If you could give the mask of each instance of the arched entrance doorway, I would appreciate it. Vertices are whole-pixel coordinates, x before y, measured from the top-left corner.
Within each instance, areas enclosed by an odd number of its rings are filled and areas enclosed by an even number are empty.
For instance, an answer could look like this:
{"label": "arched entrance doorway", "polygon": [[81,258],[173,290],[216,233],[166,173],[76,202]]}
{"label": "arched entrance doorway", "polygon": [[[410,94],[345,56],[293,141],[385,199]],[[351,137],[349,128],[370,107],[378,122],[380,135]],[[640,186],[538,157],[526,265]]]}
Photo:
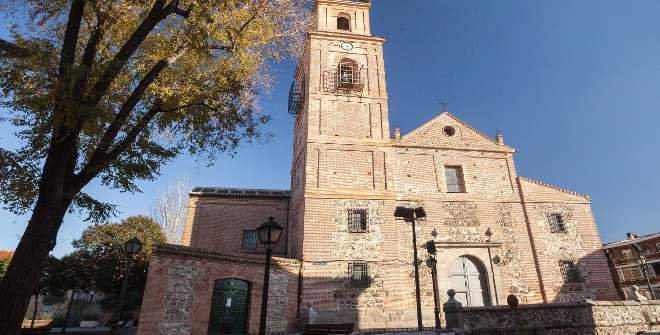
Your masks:
{"label": "arched entrance doorway", "polygon": [[482,265],[476,260],[467,256],[461,256],[456,260],[451,269],[450,276],[450,282],[451,288],[455,290],[456,294],[455,298],[463,304],[463,306],[470,307],[486,306],[490,304],[487,283],[486,279],[487,277]]}
{"label": "arched entrance doorway", "polygon": [[249,283],[245,281],[236,279],[224,279],[215,281],[214,285],[208,331],[208,335],[243,334],[247,334],[247,321],[250,290]]}

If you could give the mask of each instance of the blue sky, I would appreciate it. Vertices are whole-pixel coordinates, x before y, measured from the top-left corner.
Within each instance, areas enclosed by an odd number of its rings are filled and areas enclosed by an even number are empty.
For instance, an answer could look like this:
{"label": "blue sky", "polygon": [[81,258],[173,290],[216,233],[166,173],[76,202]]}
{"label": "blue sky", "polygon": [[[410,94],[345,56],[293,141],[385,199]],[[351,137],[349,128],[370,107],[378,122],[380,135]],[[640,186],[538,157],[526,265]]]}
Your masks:
{"label": "blue sky", "polygon": [[[656,129],[660,119],[660,0],[615,1],[610,0],[552,1],[503,0],[437,1],[426,0],[388,1],[378,0],[373,4],[372,19],[373,34],[387,37],[385,49],[391,124],[406,133],[439,113],[441,100],[448,100],[450,112],[491,135],[498,129],[503,131],[506,143],[518,149],[516,167],[520,175],[538,179],[592,195],[594,213],[604,242],[625,238],[626,231],[645,233],[660,231],[657,191],[660,187],[660,132]],[[263,110],[274,118],[266,129],[275,136],[264,143],[243,146],[236,158],[222,157],[210,169],[185,156],[164,167],[158,181],[140,183],[143,194],[123,194],[93,185],[86,190],[101,199],[117,204],[121,213],[117,219],[147,212],[157,192],[180,177],[189,177],[194,185],[265,188],[289,188],[293,119],[286,112],[287,93],[294,68],[292,61],[274,66],[275,85],[271,94],[263,98]],[[18,217],[1,210],[0,249],[14,249],[25,227],[26,217]],[[70,242],[79,236],[86,224],[77,215],[68,215],[60,232],[54,254],[61,255],[71,250]],[[5,126],[0,126],[0,147],[12,147],[16,145]],[[6,37],[6,21],[1,21],[0,37]]]}

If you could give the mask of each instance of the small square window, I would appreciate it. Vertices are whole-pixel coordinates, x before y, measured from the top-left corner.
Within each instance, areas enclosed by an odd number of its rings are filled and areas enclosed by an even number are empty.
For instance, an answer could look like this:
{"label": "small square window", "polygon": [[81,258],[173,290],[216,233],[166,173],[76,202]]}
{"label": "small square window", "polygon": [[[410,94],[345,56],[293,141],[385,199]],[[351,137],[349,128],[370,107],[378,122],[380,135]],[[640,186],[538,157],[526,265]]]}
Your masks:
{"label": "small square window", "polygon": [[621,254],[624,259],[632,259],[633,257],[633,253],[631,249],[623,249],[622,251],[621,249]]}
{"label": "small square window", "polygon": [[550,214],[548,217],[551,233],[566,233],[566,229],[563,218],[561,214],[556,213],[554,214]]}
{"label": "small square window", "polygon": [[580,274],[578,269],[575,263],[571,261],[560,261],[560,269],[563,279],[565,283],[578,283],[582,282]]}
{"label": "small square window", "polygon": [[354,233],[362,233],[367,232],[367,209],[348,209],[348,218],[349,232]]}
{"label": "small square window", "polygon": [[370,286],[370,279],[368,271],[368,263],[349,263],[349,273],[351,285],[353,287],[366,287]]}
{"label": "small square window", "polygon": [[257,249],[257,232],[254,230],[244,230],[243,233],[242,245],[243,249]]}
{"label": "small square window", "polygon": [[462,167],[458,166],[445,166],[445,172],[447,188],[447,192],[452,193],[464,193],[465,191],[464,178],[463,174]]}

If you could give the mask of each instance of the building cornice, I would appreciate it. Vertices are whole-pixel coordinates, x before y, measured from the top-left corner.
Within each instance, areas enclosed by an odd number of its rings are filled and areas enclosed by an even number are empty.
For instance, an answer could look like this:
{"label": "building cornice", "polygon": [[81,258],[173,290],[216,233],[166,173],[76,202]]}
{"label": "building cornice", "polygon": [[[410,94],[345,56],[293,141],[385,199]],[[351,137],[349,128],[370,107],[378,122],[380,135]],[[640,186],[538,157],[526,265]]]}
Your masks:
{"label": "building cornice", "polygon": [[497,241],[491,242],[472,242],[450,241],[434,241],[436,246],[442,248],[498,248],[502,246],[502,243]]}
{"label": "building cornice", "polygon": [[285,198],[290,198],[291,194],[290,190],[272,189],[258,189],[236,188],[210,187],[196,187],[188,194],[192,197],[202,197],[225,198],[274,198],[278,199]]}
{"label": "building cornice", "polygon": [[606,243],[607,244],[603,244],[603,247],[607,249],[612,248],[629,245],[636,243],[642,242],[658,238],[660,239],[660,231],[659,233],[655,233],[647,235],[642,236],[638,236],[637,238]]}
{"label": "building cornice", "polygon": [[308,36],[311,37],[322,38],[334,40],[340,39],[343,40],[349,39],[375,43],[380,44],[385,43],[386,39],[382,37],[377,37],[373,36],[356,34],[346,33],[340,33],[325,31],[315,31],[311,32],[308,32]]}
{"label": "building cornice", "polygon": [[[204,260],[210,260],[230,262],[244,264],[244,263],[261,264],[265,264],[265,257],[261,254],[230,253],[228,252],[217,252],[204,249],[194,248],[185,246],[168,244],[154,246],[153,253],[156,255],[181,256],[187,258],[194,258]],[[299,265],[299,261],[295,259],[273,256],[273,262],[278,264]]]}
{"label": "building cornice", "polygon": [[321,4],[328,5],[344,6],[348,6],[360,8],[367,9],[371,8],[371,1],[362,1],[340,0],[317,0],[317,6]]}

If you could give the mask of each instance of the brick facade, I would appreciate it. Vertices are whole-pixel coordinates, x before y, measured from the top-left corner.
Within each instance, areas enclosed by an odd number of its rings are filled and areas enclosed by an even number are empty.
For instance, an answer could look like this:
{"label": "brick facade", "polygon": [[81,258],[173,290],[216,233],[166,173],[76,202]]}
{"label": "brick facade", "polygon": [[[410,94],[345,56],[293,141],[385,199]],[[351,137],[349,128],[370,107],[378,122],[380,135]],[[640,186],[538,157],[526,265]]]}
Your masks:
{"label": "brick facade", "polygon": [[[608,259],[611,272],[616,281],[616,286],[621,298],[628,299],[636,299],[632,289],[632,285],[637,285],[641,294],[645,295],[648,299],[652,298],[648,287],[650,283],[655,299],[660,299],[660,233],[656,233],[642,236],[638,236],[632,233],[628,233],[628,238],[625,240],[605,244],[604,247]],[[634,247],[635,244],[640,247],[646,261],[646,266],[648,279],[647,281],[640,265],[640,254]]]}
{"label": "brick facade", "polygon": [[[428,216],[417,224],[419,257],[426,260],[425,241],[434,240],[438,249],[438,268],[440,293],[452,288],[458,260],[465,256],[480,269],[485,305],[505,304],[506,296],[515,293],[523,303],[535,303],[617,298],[590,206],[590,199],[584,195],[518,176],[514,161],[515,149],[505,145],[502,137],[493,139],[450,114],[443,113],[409,133],[391,139],[389,121],[382,38],[370,36],[369,3],[343,0],[318,0],[315,18],[318,26],[310,32],[294,78],[305,86],[304,108],[295,116],[293,157],[290,194],[281,197],[233,196],[226,194],[192,194],[184,241],[194,249],[225,253],[239,251],[247,255],[260,251],[240,250],[241,231],[254,228],[271,216],[288,229],[277,250],[298,266],[287,266],[288,286],[296,291],[296,298],[289,297],[286,309],[286,328],[290,329],[304,320],[310,306],[318,313],[318,323],[354,322],[358,328],[401,328],[416,326],[411,224],[394,218],[395,206],[423,206]],[[250,327],[259,320],[253,307],[259,304],[258,290],[261,265],[231,261],[231,257],[192,261],[186,256],[173,252],[157,256],[151,268],[141,322],[163,323],[162,302],[167,268],[191,261],[198,272],[218,274],[195,277],[195,290],[207,301],[209,283],[223,271],[254,283]],[[421,263],[421,296],[425,326],[433,326],[433,301],[430,271]],[[349,61],[356,64],[362,82],[347,89],[339,84],[338,64]],[[358,209],[366,213],[366,232],[349,231],[349,211]],[[351,279],[351,266],[356,263],[367,264],[369,285],[356,285]],[[197,307],[199,324],[189,333],[205,335],[209,307]],[[335,23],[338,17],[349,17],[352,31],[339,31]],[[455,185],[448,171],[451,167],[460,169],[460,185]],[[493,232],[491,239],[484,234],[488,228]],[[463,192],[451,193],[457,187]]]}

